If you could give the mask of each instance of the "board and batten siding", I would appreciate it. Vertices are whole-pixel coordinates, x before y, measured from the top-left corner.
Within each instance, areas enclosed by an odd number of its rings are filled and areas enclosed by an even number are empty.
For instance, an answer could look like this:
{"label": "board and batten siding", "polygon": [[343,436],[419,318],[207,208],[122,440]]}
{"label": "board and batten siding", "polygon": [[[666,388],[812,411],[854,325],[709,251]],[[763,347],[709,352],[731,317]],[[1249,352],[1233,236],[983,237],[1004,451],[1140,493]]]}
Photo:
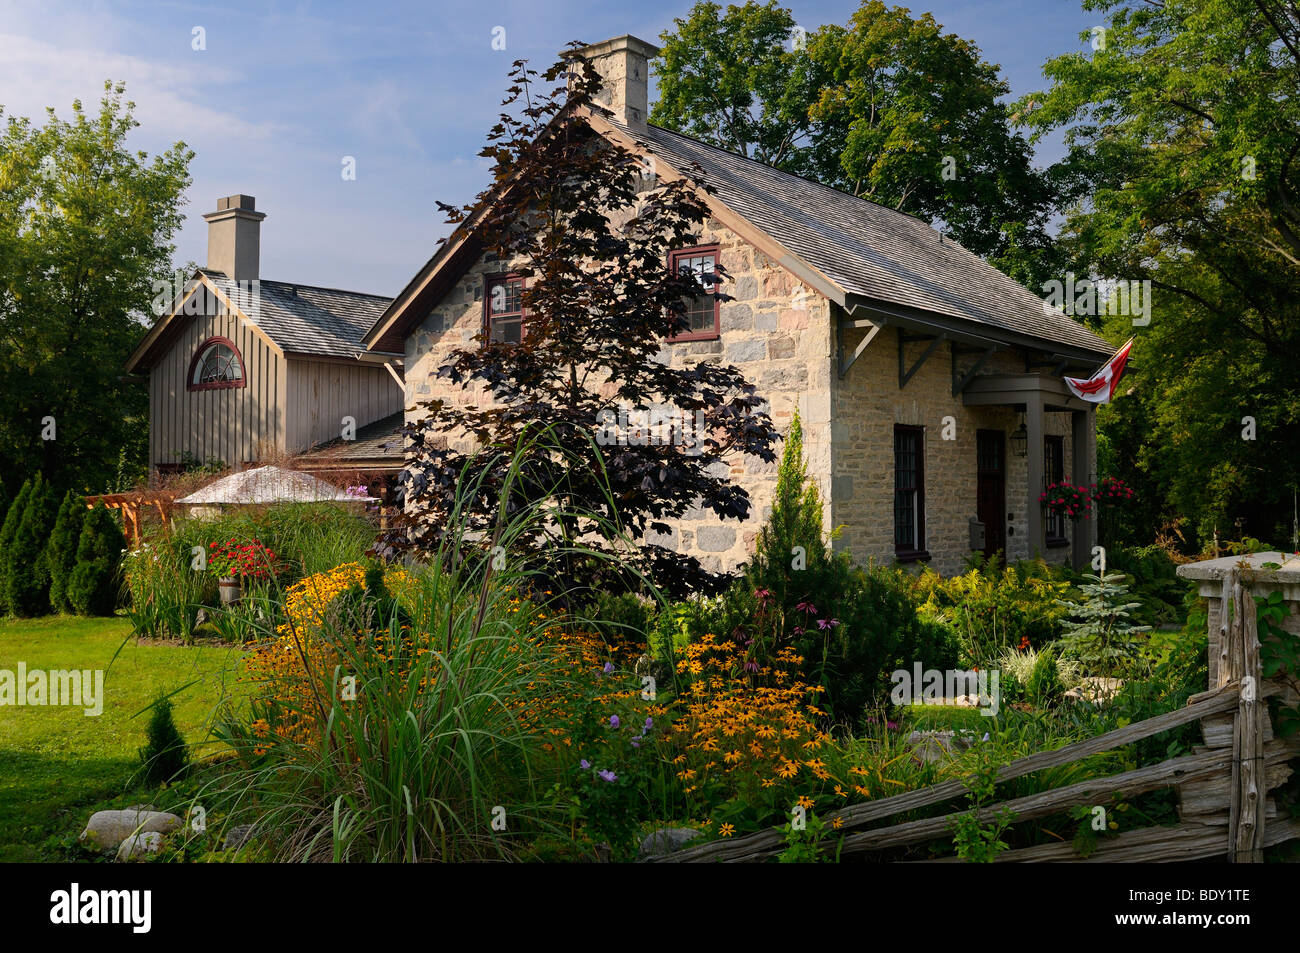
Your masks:
{"label": "board and batten siding", "polygon": [[383,367],[369,364],[290,359],[287,363],[287,447],[290,452],[301,452],[327,441],[338,439],[341,435],[344,417],[353,417],[358,428],[404,409],[404,391]]}
{"label": "board and batten siding", "polygon": [[[287,379],[286,362],[248,323],[227,312],[224,306],[203,309],[211,313],[190,315],[163,357],[150,371],[150,457],[152,466],[178,464],[187,451],[200,461],[221,460],[229,467],[255,461],[268,449],[284,446]],[[202,343],[213,337],[224,337],[236,343],[243,361],[246,387],[188,391],[186,378],[191,362]]]}

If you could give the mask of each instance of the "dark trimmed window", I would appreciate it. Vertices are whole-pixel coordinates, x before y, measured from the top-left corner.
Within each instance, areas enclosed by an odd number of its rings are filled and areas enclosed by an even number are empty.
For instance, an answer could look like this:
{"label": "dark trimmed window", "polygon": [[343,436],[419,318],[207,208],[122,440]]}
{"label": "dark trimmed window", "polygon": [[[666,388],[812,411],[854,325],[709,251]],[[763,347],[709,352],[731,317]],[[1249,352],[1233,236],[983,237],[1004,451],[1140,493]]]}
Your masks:
{"label": "dark trimmed window", "polygon": [[241,355],[233,342],[226,338],[216,337],[204,341],[198,349],[191,363],[187,379],[187,389],[191,391],[213,389],[241,388],[247,386]]}
{"label": "dark trimmed window", "polygon": [[[1045,485],[1064,482],[1064,436],[1048,435],[1044,437],[1044,475]],[[1050,545],[1063,545],[1068,542],[1066,535],[1066,516],[1062,513],[1049,511],[1045,516],[1046,543]]]}
{"label": "dark trimmed window", "polygon": [[677,250],[670,253],[669,267],[681,273],[693,274],[702,286],[704,292],[686,301],[686,315],[687,329],[671,338],[672,342],[714,339],[720,336],[720,301],[717,296],[719,249],[717,245],[709,245]]}
{"label": "dark trimmed window", "polygon": [[924,429],[920,427],[896,425],[894,430],[895,483],[894,506],[895,548],[897,557],[904,560],[926,558],[924,519]]}
{"label": "dark trimmed window", "polygon": [[524,332],[524,311],[522,299],[526,280],[520,275],[507,274],[488,277],[485,282],[484,309],[484,334],[489,342],[517,344],[521,343]]}

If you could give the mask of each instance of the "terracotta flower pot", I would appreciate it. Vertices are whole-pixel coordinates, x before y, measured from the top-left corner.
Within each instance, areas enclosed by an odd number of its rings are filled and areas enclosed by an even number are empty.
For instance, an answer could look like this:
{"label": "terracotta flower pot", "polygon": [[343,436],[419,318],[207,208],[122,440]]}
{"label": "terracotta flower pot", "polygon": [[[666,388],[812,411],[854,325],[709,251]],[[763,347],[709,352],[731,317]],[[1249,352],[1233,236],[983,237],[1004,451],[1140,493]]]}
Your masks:
{"label": "terracotta flower pot", "polygon": [[238,579],[234,577],[228,577],[219,579],[219,588],[220,600],[223,605],[230,605],[239,601],[241,587]]}

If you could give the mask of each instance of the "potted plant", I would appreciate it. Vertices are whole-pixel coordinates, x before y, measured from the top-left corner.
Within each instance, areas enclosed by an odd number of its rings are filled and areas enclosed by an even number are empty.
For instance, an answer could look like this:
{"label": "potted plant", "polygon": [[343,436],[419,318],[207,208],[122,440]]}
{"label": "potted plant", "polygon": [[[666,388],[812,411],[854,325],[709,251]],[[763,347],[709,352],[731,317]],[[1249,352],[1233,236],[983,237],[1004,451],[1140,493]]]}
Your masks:
{"label": "potted plant", "polygon": [[220,598],[223,605],[230,605],[238,601],[244,584],[250,581],[268,580],[278,573],[277,555],[257,539],[245,544],[237,539],[232,539],[223,544],[214,542],[209,545],[208,568],[218,579]]}
{"label": "potted plant", "polygon": [[1089,511],[1091,507],[1091,500],[1088,487],[1077,486],[1067,482],[1059,483],[1050,483],[1040,495],[1040,500],[1046,512],[1067,516],[1072,519],[1089,518]]}

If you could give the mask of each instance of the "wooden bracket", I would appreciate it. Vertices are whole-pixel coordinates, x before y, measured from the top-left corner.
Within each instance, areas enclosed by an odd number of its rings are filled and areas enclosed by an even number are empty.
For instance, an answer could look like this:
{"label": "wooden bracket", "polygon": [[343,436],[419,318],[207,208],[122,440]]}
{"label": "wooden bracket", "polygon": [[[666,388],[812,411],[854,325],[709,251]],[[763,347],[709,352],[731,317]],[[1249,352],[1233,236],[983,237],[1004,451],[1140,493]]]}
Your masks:
{"label": "wooden bracket", "polygon": [[[843,316],[837,324],[837,357],[838,375],[840,379],[845,378],[852,366],[884,327],[886,322],[882,319],[871,320],[865,319],[853,319]],[[854,329],[869,328],[865,336],[858,344],[849,358],[845,360],[844,332],[850,328]]]}
{"label": "wooden bracket", "polygon": [[[936,336],[920,335],[906,335],[900,328],[899,336],[898,357],[899,389],[902,390],[938,347],[947,337],[946,331]],[[913,365],[909,368],[905,368],[906,362],[904,354],[905,345],[910,341],[921,341],[924,340],[930,341],[929,345]]]}
{"label": "wooden bracket", "polygon": [[958,377],[957,359],[959,348],[955,343],[952,350],[952,396],[956,397],[960,395],[992,354],[999,349],[997,345],[992,345],[985,349],[961,349],[963,353],[978,353],[979,356],[975,362],[963,376]]}

